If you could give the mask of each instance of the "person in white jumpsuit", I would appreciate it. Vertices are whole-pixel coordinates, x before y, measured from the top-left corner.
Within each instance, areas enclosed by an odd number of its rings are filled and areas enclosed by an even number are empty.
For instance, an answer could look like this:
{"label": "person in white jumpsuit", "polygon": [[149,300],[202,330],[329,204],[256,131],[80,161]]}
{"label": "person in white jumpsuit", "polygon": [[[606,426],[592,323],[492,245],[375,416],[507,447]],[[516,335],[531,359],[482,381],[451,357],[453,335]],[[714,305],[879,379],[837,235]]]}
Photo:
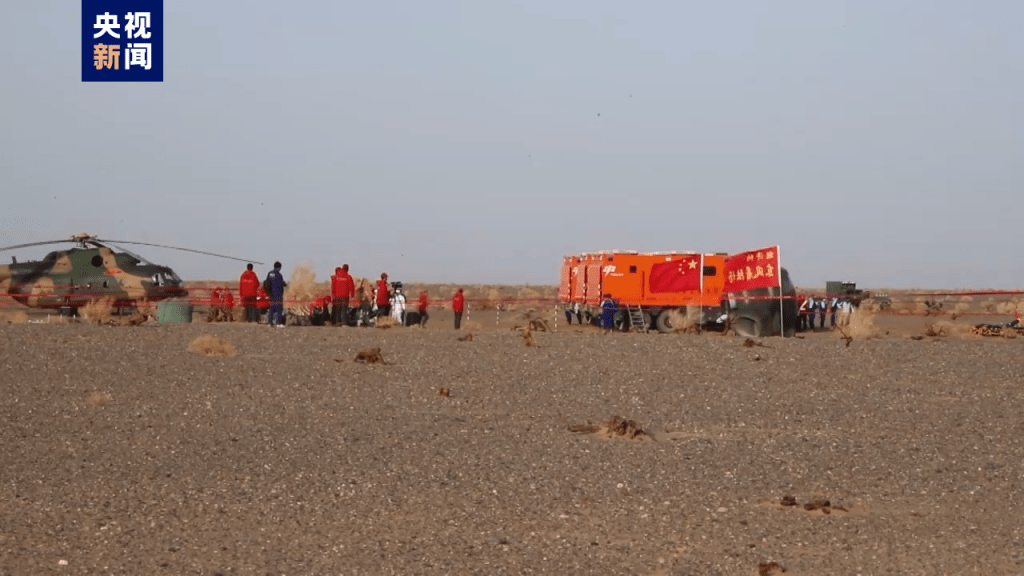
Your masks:
{"label": "person in white jumpsuit", "polygon": [[401,288],[396,288],[392,300],[392,310],[391,317],[400,325],[404,325],[406,305],[406,299]]}

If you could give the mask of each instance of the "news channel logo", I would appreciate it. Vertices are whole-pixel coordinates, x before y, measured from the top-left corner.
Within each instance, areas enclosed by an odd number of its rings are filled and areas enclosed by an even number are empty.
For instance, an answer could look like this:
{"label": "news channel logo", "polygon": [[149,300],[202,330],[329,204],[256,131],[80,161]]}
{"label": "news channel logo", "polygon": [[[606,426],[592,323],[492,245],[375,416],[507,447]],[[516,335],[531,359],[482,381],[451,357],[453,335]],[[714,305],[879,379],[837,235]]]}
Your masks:
{"label": "news channel logo", "polygon": [[163,0],[82,0],[82,82],[162,82],[164,61],[163,42]]}

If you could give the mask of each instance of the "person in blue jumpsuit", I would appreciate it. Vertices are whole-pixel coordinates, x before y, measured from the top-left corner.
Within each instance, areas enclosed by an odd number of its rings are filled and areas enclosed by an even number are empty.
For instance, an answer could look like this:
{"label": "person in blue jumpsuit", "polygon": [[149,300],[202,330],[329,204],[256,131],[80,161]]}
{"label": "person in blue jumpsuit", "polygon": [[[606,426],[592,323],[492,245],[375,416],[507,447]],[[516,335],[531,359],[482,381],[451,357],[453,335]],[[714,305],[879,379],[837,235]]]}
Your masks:
{"label": "person in blue jumpsuit", "polygon": [[611,298],[610,294],[604,294],[604,300],[601,305],[602,313],[602,327],[606,329],[614,329],[614,317],[617,310],[617,306]]}
{"label": "person in blue jumpsuit", "polygon": [[269,296],[271,301],[269,311],[268,324],[280,327],[284,327],[283,305],[284,289],[287,285],[280,271],[282,266],[280,262],[275,262],[273,270],[268,273],[265,282],[265,289]]}

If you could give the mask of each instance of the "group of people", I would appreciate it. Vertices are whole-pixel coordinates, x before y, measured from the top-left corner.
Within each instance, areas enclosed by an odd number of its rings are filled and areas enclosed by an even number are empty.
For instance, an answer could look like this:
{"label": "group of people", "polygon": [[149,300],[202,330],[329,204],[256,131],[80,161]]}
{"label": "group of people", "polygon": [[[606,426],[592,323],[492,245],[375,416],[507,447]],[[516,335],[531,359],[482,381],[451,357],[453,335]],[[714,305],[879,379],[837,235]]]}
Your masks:
{"label": "group of people", "polygon": [[[281,272],[281,262],[275,262],[273,267],[262,284],[253,268],[253,264],[249,263],[239,280],[239,295],[244,312],[246,322],[259,322],[264,308],[268,310],[268,324],[273,326],[284,327],[284,290],[287,284]],[[269,304],[262,303],[269,299]]]}
{"label": "group of people", "polygon": [[[335,326],[349,325],[351,320],[350,308],[356,306],[358,311],[355,325],[368,325],[373,318],[390,316],[397,324],[404,325],[414,323],[424,327],[429,317],[428,309],[430,303],[427,291],[421,291],[418,298],[418,308],[415,322],[408,322],[411,318],[407,312],[407,302],[400,281],[389,285],[387,272],[382,273],[374,288],[365,280],[357,287],[354,279],[349,272],[349,264],[336,268],[330,282],[330,295],[319,298],[311,306],[312,311],[329,309],[329,323]],[[245,322],[259,322],[261,317],[260,296],[263,292],[269,301],[268,325],[281,327],[285,326],[284,305],[284,293],[287,283],[281,273],[281,262],[276,262],[261,285],[252,264],[248,264],[239,281],[239,294],[245,313]],[[460,287],[453,296],[451,304],[454,315],[454,328],[460,329],[465,306],[464,290]]]}
{"label": "group of people", "polygon": [[847,297],[830,296],[811,296],[800,294],[798,298],[798,311],[799,321],[798,330],[803,331],[813,331],[815,327],[814,319],[817,314],[819,320],[818,329],[825,329],[826,316],[830,313],[830,328],[849,326],[850,317],[855,308],[853,301]]}

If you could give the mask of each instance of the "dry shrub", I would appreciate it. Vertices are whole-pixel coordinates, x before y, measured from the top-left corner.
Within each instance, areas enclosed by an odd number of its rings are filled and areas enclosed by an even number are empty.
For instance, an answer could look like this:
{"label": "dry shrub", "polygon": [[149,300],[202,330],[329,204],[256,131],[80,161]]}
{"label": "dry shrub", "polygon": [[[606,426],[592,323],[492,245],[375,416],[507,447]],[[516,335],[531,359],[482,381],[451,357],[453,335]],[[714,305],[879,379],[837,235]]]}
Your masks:
{"label": "dry shrub", "polygon": [[228,357],[236,355],[236,351],[230,341],[220,336],[206,335],[195,338],[189,345],[188,350],[195,353],[202,354],[209,357]]}
{"label": "dry shrub", "polygon": [[785,568],[776,562],[758,563],[758,576],[776,576],[786,572]]}
{"label": "dry shrub", "polygon": [[473,341],[473,337],[472,333],[469,333],[464,336],[458,337],[457,340],[460,341]]}
{"label": "dry shrub", "polygon": [[881,302],[874,298],[868,298],[863,300],[859,306],[855,311],[858,310],[874,313],[881,312]]}
{"label": "dry shrub", "polygon": [[149,318],[149,317],[137,311],[130,316],[126,317],[111,318],[108,322],[110,325],[123,327],[126,326],[139,326],[145,323]]}
{"label": "dry shrub", "polygon": [[999,314],[1011,315],[1015,312],[1024,310],[1024,301],[1020,300],[1010,300],[1012,301],[1001,302],[996,305],[996,312]]}
{"label": "dry shrub", "polygon": [[643,430],[638,423],[632,420],[627,420],[618,416],[614,416],[596,426],[589,423],[583,424],[569,425],[568,429],[573,432],[588,433],[599,434],[607,438],[620,437],[631,439],[642,439],[650,436]]}
{"label": "dry shrub", "polygon": [[16,310],[12,311],[0,311],[0,322],[4,322],[12,324],[23,324],[28,322],[28,316],[26,312],[21,310]]}
{"label": "dry shrub", "polygon": [[529,320],[529,330],[540,332],[550,332],[551,330],[548,324],[545,320],[536,318]]}
{"label": "dry shrub", "polygon": [[147,319],[151,319],[155,320],[158,318],[157,311],[157,305],[155,302],[145,301],[138,301],[135,306],[136,310],[136,314],[142,315]]}
{"label": "dry shrub", "polygon": [[112,299],[108,298],[97,300],[93,300],[79,309],[79,314],[85,319],[98,325],[106,323],[111,319],[112,315],[113,304]]}
{"label": "dry shrub", "polygon": [[361,362],[369,364],[387,364],[383,358],[379,347],[358,352],[355,358],[355,362]]}
{"label": "dry shrub", "polygon": [[284,292],[285,307],[287,311],[302,316],[308,314],[308,304],[317,298],[317,292],[315,267],[309,263],[297,264],[293,269]]}
{"label": "dry shrub", "polygon": [[525,346],[528,347],[537,347],[537,343],[533,337],[531,332],[528,328],[522,334]]}
{"label": "dry shrub", "polygon": [[[504,304],[502,301],[501,291],[496,287],[490,287],[486,289],[486,302],[481,307],[485,309],[491,309],[504,310]],[[481,291],[484,289],[481,286]]]}
{"label": "dry shrub", "polygon": [[450,391],[449,389],[445,387],[441,387],[440,389],[439,387],[439,396],[446,397],[450,397]]}
{"label": "dry shrub", "polygon": [[522,300],[535,300],[541,298],[542,296],[541,292],[533,288],[528,286],[524,287],[520,287],[517,292],[517,299]]}
{"label": "dry shrub", "polygon": [[876,313],[862,307],[853,310],[849,317],[849,323],[845,328],[846,336],[867,339],[879,337],[881,333],[875,322]]}
{"label": "dry shrub", "polygon": [[602,423],[601,427],[604,433],[610,437],[617,436],[632,439],[648,436],[648,434],[642,429],[638,423],[632,420],[627,420],[617,416],[613,416],[612,418]]}
{"label": "dry shrub", "polygon": [[973,326],[958,324],[945,320],[941,320],[926,325],[924,335],[928,337],[938,337],[953,336],[963,338],[973,338],[979,336],[972,330]]}
{"label": "dry shrub", "polygon": [[388,315],[389,316],[379,316],[375,318],[375,327],[383,329],[387,329],[399,324],[396,321],[392,316]]}
{"label": "dry shrub", "polygon": [[100,407],[105,405],[109,403],[112,399],[111,395],[107,393],[95,391],[90,394],[87,399],[88,403],[92,406],[96,407]]}

